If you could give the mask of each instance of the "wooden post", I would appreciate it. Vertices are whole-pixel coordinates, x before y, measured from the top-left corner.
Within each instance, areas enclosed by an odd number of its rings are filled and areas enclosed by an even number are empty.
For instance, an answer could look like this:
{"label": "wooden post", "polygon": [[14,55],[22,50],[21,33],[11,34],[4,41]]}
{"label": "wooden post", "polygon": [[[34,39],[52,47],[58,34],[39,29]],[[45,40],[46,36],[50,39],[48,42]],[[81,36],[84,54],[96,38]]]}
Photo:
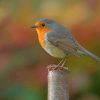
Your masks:
{"label": "wooden post", "polygon": [[[54,70],[48,70],[48,100],[69,100],[68,85],[68,75],[69,71],[67,69],[63,68],[62,70],[58,69]],[[52,67],[56,66],[57,65],[52,65]]]}

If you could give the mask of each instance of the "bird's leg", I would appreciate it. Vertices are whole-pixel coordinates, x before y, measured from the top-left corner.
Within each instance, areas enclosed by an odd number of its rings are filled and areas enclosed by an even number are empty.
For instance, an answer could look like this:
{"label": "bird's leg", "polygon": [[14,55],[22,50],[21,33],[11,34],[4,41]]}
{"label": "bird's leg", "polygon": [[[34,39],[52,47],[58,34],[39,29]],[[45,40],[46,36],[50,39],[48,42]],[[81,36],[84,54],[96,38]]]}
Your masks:
{"label": "bird's leg", "polygon": [[[63,60],[62,64],[58,67],[61,69],[63,69],[64,66],[67,61],[68,63],[68,59],[69,55],[67,55]],[[66,68],[68,71],[68,66]]]}
{"label": "bird's leg", "polygon": [[64,60],[64,58],[58,63],[57,68],[58,66],[59,68],[60,64],[61,66]]}
{"label": "bird's leg", "polygon": [[63,67],[66,61],[66,57],[64,57],[60,62],[59,64],[55,66],[54,70],[59,69],[63,69]]}
{"label": "bird's leg", "polygon": [[64,62],[64,58],[56,65],[50,65],[46,67],[50,70],[55,70],[59,68],[62,64]]}
{"label": "bird's leg", "polygon": [[[65,64],[67,60],[66,57],[63,62],[59,67],[61,69],[63,69]],[[68,67],[67,68],[68,70]]]}
{"label": "bird's leg", "polygon": [[[68,59],[65,59],[69,57],[65,57],[57,64],[59,65],[54,65],[48,66],[49,71],[50,70],[54,70],[58,69],[62,70],[67,60]],[[67,68],[68,70],[68,67]]]}
{"label": "bird's leg", "polygon": [[62,69],[63,69],[64,66],[66,62],[66,57],[62,59],[64,60],[59,64],[58,65],[59,68]]}

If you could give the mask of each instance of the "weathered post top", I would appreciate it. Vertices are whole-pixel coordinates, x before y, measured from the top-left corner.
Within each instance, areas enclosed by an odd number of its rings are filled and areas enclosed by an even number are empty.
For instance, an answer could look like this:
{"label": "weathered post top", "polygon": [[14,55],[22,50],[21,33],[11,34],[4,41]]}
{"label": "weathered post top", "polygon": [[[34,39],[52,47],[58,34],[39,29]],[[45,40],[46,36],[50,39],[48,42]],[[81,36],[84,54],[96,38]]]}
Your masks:
{"label": "weathered post top", "polygon": [[69,71],[67,69],[63,68],[62,70],[58,69],[54,70],[48,70],[48,100],[69,100],[68,84],[68,77]]}

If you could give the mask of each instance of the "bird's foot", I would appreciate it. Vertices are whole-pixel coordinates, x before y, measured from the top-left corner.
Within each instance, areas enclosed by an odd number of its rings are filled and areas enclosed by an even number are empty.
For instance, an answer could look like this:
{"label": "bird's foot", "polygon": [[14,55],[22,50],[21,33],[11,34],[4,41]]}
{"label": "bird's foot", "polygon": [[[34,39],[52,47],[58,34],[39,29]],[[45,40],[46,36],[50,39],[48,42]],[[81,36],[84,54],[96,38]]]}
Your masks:
{"label": "bird's foot", "polygon": [[53,65],[55,64],[51,65],[47,66],[47,67],[49,71],[54,70],[63,70],[65,68],[63,66]]}

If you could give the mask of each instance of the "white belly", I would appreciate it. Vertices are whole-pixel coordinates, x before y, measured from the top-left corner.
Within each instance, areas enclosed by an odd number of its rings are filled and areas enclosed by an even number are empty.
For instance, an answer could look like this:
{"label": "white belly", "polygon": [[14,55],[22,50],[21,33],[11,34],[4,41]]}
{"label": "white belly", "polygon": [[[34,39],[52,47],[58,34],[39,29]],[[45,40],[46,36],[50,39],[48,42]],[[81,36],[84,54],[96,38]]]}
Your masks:
{"label": "white belly", "polygon": [[49,42],[46,41],[45,46],[44,48],[46,52],[50,54],[51,56],[59,58],[64,58],[66,55],[62,50],[56,47]]}

